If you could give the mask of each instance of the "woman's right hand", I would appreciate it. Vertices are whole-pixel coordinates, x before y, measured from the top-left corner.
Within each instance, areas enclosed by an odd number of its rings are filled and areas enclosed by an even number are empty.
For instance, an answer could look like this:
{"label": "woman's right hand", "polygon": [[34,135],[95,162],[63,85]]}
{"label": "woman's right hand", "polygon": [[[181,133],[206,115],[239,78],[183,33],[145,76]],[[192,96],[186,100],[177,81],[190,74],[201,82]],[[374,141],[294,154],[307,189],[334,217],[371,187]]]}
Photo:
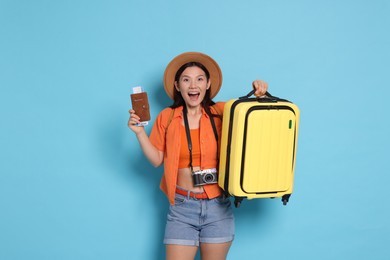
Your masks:
{"label": "woman's right hand", "polygon": [[128,126],[134,133],[138,135],[140,133],[144,131],[145,131],[143,126],[137,126],[137,123],[140,123],[140,117],[137,115],[136,115],[134,110],[132,109],[129,110],[130,117],[128,121]]}

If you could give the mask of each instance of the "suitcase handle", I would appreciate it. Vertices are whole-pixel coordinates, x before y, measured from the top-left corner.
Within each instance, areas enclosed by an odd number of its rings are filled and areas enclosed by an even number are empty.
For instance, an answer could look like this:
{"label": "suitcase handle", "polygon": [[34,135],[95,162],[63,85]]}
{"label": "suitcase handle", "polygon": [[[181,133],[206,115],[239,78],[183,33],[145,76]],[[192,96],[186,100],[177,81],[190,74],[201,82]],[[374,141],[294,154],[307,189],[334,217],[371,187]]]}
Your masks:
{"label": "suitcase handle", "polygon": [[[274,103],[279,101],[280,102],[290,102],[290,101],[273,96],[267,91],[265,94],[266,97],[256,97],[257,101],[260,102],[274,102]],[[252,90],[246,95],[238,98],[241,99],[247,99],[251,97],[255,92],[257,90]]]}
{"label": "suitcase handle", "polygon": [[[241,99],[248,98],[252,96],[255,92],[256,90],[254,89],[247,94],[247,95],[240,97],[238,98]],[[264,94],[268,97],[265,98],[274,98],[278,99],[279,98],[272,96],[268,91]],[[256,97],[259,98],[261,97]]]}

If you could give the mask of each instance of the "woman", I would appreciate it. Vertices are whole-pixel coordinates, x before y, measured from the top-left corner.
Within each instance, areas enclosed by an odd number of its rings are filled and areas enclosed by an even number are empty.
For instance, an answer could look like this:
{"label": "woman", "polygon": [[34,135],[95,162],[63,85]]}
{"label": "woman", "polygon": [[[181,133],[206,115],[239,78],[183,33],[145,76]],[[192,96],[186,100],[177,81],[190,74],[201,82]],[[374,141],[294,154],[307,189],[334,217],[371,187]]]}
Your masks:
{"label": "woman", "polygon": [[[222,81],[222,73],[217,63],[210,57],[204,54],[195,52],[188,52],[175,57],[168,65],[164,74],[164,88],[170,98],[174,101],[172,106],[165,109],[158,115],[149,138],[143,127],[138,127],[139,119],[134,110],[130,110],[129,128],[134,132],[146,157],[156,167],[164,163],[164,173],[160,187],[167,196],[170,203],[166,226],[164,241],[166,245],[166,259],[194,259],[199,246],[202,259],[225,259],[234,237],[234,219],[229,199],[224,196],[216,181],[218,164],[218,140],[221,134],[221,121],[224,102],[215,103],[211,100],[219,91]],[[268,88],[267,83],[257,79],[253,84],[256,96],[263,96]]]}

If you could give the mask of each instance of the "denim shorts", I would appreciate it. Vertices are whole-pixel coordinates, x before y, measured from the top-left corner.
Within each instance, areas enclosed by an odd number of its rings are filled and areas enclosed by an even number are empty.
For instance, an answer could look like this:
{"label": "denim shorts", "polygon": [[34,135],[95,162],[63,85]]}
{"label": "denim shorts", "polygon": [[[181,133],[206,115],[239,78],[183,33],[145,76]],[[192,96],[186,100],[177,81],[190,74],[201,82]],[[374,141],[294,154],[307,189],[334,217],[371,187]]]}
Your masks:
{"label": "denim shorts", "polygon": [[170,205],[168,213],[164,240],[164,244],[173,244],[180,245],[199,246],[200,243],[223,243],[232,241],[234,238],[234,218],[230,200],[224,197],[220,197],[212,199],[198,199],[188,196],[176,194],[175,199],[175,205]]}

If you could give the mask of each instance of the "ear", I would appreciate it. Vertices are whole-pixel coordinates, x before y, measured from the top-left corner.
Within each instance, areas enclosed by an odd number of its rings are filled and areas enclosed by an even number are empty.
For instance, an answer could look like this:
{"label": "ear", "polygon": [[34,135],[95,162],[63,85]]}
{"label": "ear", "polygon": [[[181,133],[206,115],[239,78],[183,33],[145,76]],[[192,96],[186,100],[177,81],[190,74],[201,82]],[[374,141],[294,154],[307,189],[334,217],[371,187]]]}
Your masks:
{"label": "ear", "polygon": [[175,81],[174,84],[175,87],[178,92],[180,92],[180,89],[177,83],[177,81]]}
{"label": "ear", "polygon": [[209,79],[207,83],[207,89],[206,87],[207,91],[211,86],[211,80]]}

